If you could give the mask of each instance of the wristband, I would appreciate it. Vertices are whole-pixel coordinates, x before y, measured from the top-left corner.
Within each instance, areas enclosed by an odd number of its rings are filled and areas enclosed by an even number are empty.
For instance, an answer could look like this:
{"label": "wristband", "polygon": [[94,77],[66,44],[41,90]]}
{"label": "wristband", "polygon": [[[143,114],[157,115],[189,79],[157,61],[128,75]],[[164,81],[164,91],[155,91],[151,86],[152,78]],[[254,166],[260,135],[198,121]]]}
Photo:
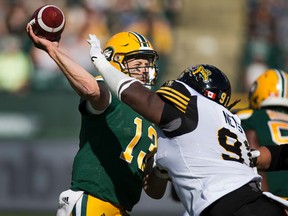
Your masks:
{"label": "wristband", "polygon": [[271,145],[265,146],[270,152],[271,156],[271,160],[269,168],[268,167],[267,171],[275,171],[284,170],[288,170],[288,144],[283,144],[281,145]]}

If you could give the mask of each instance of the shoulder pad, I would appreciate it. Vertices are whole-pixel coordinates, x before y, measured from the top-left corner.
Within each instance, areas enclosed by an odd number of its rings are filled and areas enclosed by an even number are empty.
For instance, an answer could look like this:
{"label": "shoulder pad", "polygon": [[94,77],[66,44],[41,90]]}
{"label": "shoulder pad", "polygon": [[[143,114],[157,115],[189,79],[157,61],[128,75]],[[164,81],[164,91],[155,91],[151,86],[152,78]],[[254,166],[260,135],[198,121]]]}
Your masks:
{"label": "shoulder pad", "polygon": [[174,80],[172,80],[165,82],[160,88],[160,89],[155,92],[160,95],[164,94],[168,92],[170,92],[170,94],[175,94],[183,98],[187,98],[187,101],[191,96],[191,94],[187,88],[181,83]]}
{"label": "shoulder pad", "polygon": [[242,120],[243,119],[247,119],[251,117],[254,111],[253,109],[244,109],[246,110],[241,110],[236,113],[237,116]]}
{"label": "shoulder pad", "polygon": [[191,95],[189,91],[185,86],[178,82],[173,81],[169,81],[162,85],[156,92],[159,96],[163,98],[171,104],[172,104],[178,109],[182,112],[186,112],[185,111],[189,102],[191,98]]}

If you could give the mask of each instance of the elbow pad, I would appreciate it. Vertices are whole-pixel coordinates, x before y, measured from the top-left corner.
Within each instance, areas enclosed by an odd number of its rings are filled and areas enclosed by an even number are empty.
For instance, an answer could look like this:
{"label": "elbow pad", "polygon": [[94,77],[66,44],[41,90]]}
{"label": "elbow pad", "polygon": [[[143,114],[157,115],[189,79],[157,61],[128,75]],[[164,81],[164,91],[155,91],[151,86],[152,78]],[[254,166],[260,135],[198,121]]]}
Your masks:
{"label": "elbow pad", "polygon": [[267,147],[271,154],[271,160],[269,168],[268,167],[267,171],[275,171],[284,170],[288,170],[288,144],[285,144],[281,145],[274,145],[264,146]]}

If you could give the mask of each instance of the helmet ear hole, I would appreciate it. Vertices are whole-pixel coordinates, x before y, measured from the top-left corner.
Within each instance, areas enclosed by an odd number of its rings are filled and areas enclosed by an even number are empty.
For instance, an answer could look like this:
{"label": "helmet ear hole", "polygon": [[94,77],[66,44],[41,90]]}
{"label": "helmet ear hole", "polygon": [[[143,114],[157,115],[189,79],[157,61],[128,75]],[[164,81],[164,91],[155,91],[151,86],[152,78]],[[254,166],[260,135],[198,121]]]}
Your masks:
{"label": "helmet ear hole", "polygon": [[121,58],[117,53],[114,57],[115,62],[116,61],[119,61]]}

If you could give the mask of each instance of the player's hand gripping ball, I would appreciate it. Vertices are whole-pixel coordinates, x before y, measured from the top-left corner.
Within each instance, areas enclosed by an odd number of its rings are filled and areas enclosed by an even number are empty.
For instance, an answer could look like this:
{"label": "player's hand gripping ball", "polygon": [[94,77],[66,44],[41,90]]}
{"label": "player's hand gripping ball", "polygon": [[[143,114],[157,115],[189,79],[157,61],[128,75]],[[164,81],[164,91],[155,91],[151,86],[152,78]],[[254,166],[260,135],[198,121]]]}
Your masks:
{"label": "player's hand gripping ball", "polygon": [[59,8],[54,5],[44,5],[36,10],[33,14],[29,23],[32,27],[34,34],[41,37],[45,38],[50,41],[60,41],[62,32],[63,32],[65,25],[65,17],[63,11]]}

